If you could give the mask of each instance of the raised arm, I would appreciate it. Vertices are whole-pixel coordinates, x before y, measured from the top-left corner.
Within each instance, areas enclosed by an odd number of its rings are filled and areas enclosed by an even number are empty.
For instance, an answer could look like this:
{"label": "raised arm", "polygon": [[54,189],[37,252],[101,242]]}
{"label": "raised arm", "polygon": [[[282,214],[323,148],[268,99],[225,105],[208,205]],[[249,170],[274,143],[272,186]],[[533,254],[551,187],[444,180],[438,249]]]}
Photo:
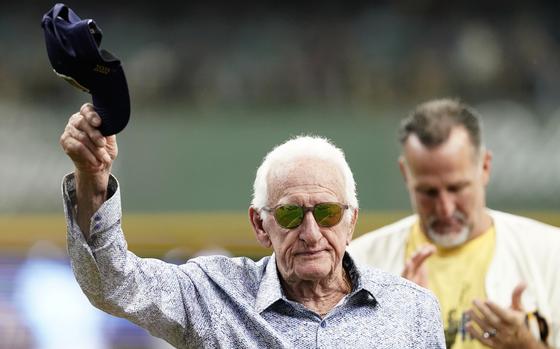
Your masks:
{"label": "raised arm", "polygon": [[118,150],[115,136],[104,137],[97,128],[101,123],[101,119],[91,104],[85,103],[78,112],[71,116],[60,138],[60,143],[66,154],[70,157],[74,164],[75,170],[77,208],[77,222],[86,239],[89,239],[91,217],[107,199],[107,188],[112,164],[117,156]]}
{"label": "raised arm", "polygon": [[[177,345],[181,344],[187,328],[203,334],[205,330],[186,320],[200,313],[197,309],[196,294],[189,276],[201,274],[195,264],[182,270],[177,266],[155,259],[141,258],[127,250],[127,244],[120,224],[121,218],[120,195],[116,178],[111,176],[111,166],[117,155],[116,136],[105,137],[97,130],[102,120],[90,104],[84,104],[78,113],[71,116],[60,139],[61,146],[74,163],[75,173],[64,178],[63,191],[68,232],[67,238],[68,250],[73,270],[81,289],[94,306],[113,315],[126,318],[148,330],[153,334]],[[192,296],[186,304],[182,304],[185,294]]]}

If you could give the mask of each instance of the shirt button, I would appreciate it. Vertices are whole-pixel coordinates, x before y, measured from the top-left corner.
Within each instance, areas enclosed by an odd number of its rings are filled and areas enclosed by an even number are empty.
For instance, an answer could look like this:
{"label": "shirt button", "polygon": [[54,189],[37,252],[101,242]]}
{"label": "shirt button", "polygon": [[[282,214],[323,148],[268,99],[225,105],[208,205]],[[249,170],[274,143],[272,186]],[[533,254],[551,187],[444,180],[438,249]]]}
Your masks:
{"label": "shirt button", "polygon": [[95,224],[94,229],[94,230],[98,230],[100,227],[100,225],[99,224]]}
{"label": "shirt button", "polygon": [[321,327],[324,328],[327,326],[326,321],[323,320],[320,324]]}
{"label": "shirt button", "polygon": [[96,216],[95,215],[94,220],[98,222],[99,221],[101,220],[101,216]]}

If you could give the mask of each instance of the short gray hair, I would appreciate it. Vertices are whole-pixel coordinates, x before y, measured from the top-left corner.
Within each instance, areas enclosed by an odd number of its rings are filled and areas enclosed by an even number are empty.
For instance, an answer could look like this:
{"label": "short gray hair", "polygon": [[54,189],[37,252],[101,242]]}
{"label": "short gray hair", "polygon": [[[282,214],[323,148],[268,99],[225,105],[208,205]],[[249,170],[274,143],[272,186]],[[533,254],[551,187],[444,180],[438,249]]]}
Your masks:
{"label": "short gray hair", "polygon": [[402,120],[398,135],[401,145],[404,145],[411,134],[415,134],[423,145],[429,148],[435,147],[447,141],[451,132],[452,128],[459,126],[464,127],[475,150],[475,153],[479,154],[482,147],[482,127],[479,114],[470,106],[456,99],[445,98],[428,101],[417,106],[413,111],[406,119]]}
{"label": "short gray hair", "polygon": [[356,191],[356,184],[351,170],[345,158],[343,151],[326,138],[318,136],[297,136],[277,146],[265,156],[257,171],[253,187],[253,196],[251,205],[255,208],[261,208],[269,205],[268,188],[268,175],[275,166],[281,165],[298,159],[308,157],[325,160],[330,162],[340,169],[344,179],[344,184],[345,190],[344,194],[346,203],[355,208],[358,208],[358,201]]}

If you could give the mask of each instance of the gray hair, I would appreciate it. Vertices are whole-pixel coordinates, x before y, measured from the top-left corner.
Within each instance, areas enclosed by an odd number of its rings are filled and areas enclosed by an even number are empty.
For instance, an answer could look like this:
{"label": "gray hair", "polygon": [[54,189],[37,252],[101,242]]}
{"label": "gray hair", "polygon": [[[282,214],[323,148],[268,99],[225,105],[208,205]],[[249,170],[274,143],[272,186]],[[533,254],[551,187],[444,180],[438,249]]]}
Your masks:
{"label": "gray hair", "polygon": [[443,143],[448,139],[452,129],[458,126],[464,127],[475,150],[475,154],[479,154],[482,148],[482,127],[479,114],[471,107],[459,100],[446,98],[433,100],[418,105],[408,117],[402,121],[398,133],[400,144],[404,145],[411,134],[415,134],[423,145],[429,148],[435,147]]}
{"label": "gray hair", "polygon": [[344,179],[345,192],[344,193],[346,203],[355,208],[358,208],[358,202],[354,177],[342,150],[334,145],[330,140],[319,136],[297,136],[277,146],[267,154],[257,171],[253,187],[253,196],[251,205],[255,208],[261,208],[269,205],[268,188],[268,174],[277,167],[300,158],[308,157],[325,160],[330,162],[340,169]]}

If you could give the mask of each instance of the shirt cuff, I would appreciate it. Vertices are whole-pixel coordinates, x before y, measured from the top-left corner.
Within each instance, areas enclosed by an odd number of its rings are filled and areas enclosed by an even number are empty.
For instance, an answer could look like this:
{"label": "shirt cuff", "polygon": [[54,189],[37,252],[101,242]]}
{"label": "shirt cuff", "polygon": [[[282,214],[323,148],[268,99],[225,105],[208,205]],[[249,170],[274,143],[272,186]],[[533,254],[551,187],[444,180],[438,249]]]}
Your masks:
{"label": "shirt cuff", "polygon": [[62,185],[62,190],[64,205],[64,209],[69,237],[67,238],[81,241],[91,247],[92,252],[107,245],[112,240],[110,232],[114,226],[120,224],[122,215],[120,197],[120,191],[117,179],[112,175],[110,175],[107,191],[107,199],[93,215],[90,221],[90,233],[87,242],[77,222],[77,211],[76,188],[75,177],[74,173],[70,173],[63,178]]}

